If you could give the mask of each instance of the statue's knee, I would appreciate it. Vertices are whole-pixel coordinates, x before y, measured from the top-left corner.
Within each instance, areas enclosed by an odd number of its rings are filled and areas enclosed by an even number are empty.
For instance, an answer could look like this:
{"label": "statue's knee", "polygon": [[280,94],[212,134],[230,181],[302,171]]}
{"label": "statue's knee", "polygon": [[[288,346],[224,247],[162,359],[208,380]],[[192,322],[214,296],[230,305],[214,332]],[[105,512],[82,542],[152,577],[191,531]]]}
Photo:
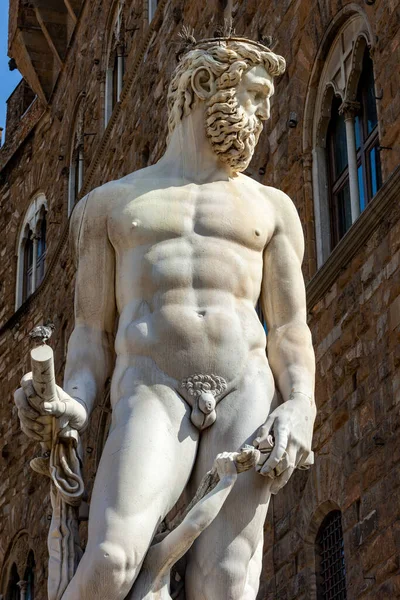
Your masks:
{"label": "statue's knee", "polygon": [[[110,598],[117,593],[118,597],[122,592],[128,593],[136,576],[139,565],[139,561],[135,560],[134,552],[129,553],[120,545],[107,542],[103,542],[90,550],[87,554],[86,559],[87,575],[86,583],[90,582],[90,586],[94,592],[98,588],[99,598],[105,597]],[[106,588],[108,591],[108,596],[104,595]]]}

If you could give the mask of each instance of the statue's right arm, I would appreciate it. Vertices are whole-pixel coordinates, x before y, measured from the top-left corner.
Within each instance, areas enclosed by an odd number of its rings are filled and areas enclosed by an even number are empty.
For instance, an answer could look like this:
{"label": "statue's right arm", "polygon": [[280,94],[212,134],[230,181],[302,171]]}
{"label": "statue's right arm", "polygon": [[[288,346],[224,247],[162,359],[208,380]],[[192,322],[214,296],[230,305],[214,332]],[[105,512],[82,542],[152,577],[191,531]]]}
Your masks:
{"label": "statue's right arm", "polygon": [[[44,402],[37,396],[33,386],[31,372],[21,379],[21,386],[14,395],[22,430],[31,438],[40,441],[48,441],[51,437],[51,417],[62,417],[63,426],[67,425],[81,432],[85,428],[98,395],[102,393],[107,379],[111,374],[114,360],[113,337],[116,311],[114,286],[115,270],[114,252],[107,235],[107,198],[102,198],[103,192],[96,190],[81,200],[76,206],[71,217],[70,228],[71,248],[77,270],[75,293],[75,326],[69,340],[63,389],[57,387],[58,399],[51,402]],[[40,406],[40,412],[33,408]]]}
{"label": "statue's right arm", "polygon": [[102,190],[96,190],[81,200],[75,208],[71,219],[70,230],[71,248],[77,270],[75,289],[75,325],[69,340],[64,379],[64,391],[84,406],[89,416],[95,404],[96,398],[103,393],[106,380],[111,376],[114,362],[113,344],[116,313],[115,286],[115,259],[114,250],[109,240],[107,228],[107,201]]}

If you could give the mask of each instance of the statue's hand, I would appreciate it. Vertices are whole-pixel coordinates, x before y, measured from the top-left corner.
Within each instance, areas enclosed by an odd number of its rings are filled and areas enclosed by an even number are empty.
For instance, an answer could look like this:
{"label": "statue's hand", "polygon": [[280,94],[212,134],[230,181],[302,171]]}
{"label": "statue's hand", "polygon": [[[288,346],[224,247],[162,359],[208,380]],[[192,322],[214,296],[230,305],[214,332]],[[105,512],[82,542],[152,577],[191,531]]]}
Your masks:
{"label": "statue's hand", "polygon": [[235,463],[235,460],[237,456],[237,453],[223,452],[225,453],[218,454],[214,462],[214,468],[216,469],[220,479],[229,478],[232,482],[232,483],[236,481],[237,477],[237,471]]}
{"label": "statue's hand", "polygon": [[14,395],[14,401],[18,411],[18,415],[22,431],[31,439],[41,442],[47,442],[51,440],[52,430],[52,418],[48,416],[45,416],[29,404],[27,395],[25,393],[23,387],[17,389]]}
{"label": "statue's hand", "polygon": [[21,387],[14,393],[14,400],[17,407],[22,429],[26,435],[36,440],[45,442],[51,440],[52,428],[52,417],[60,418],[60,424],[63,429],[67,426],[78,431],[82,431],[86,427],[88,419],[88,414],[84,404],[73,398],[56,385],[57,395],[57,399],[50,402],[44,401],[41,397],[37,395],[32,382],[32,375],[30,372],[21,379]]}
{"label": "statue's hand", "polygon": [[307,396],[297,395],[275,409],[269,416],[266,422],[260,429],[257,437],[253,443],[261,452],[265,448],[270,448],[270,436],[273,435],[274,445],[270,455],[259,471],[262,475],[271,477],[274,481],[271,486],[271,492],[275,494],[287,483],[295,468],[308,468],[313,462],[313,455],[311,448],[313,429],[316,413],[316,406]]}

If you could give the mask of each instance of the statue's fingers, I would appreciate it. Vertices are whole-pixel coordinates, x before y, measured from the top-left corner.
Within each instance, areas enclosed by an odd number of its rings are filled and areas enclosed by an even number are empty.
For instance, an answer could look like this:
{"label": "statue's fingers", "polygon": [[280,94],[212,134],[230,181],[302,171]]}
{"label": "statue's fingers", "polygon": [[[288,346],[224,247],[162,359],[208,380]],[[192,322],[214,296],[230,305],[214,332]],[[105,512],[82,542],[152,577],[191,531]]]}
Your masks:
{"label": "statue's fingers", "polygon": [[279,477],[275,478],[271,486],[271,494],[277,494],[278,491],[285,486],[288,481],[292,475],[295,469],[294,465],[290,465]]}
{"label": "statue's fingers", "polygon": [[53,420],[52,422],[53,417],[52,416],[42,415],[36,418],[36,422],[38,422],[46,426],[49,425],[51,428]]}
{"label": "statue's fingers", "polygon": [[21,429],[24,434],[28,437],[37,441],[44,441],[42,435],[35,431],[29,427],[28,428],[25,424],[21,423]]}
{"label": "statue's fingers", "polygon": [[287,429],[277,427],[275,433],[275,444],[270,456],[266,461],[263,466],[260,472],[263,475],[267,475],[271,476],[272,472],[281,460],[287,447],[289,435]]}
{"label": "statue's fingers", "polygon": [[273,426],[275,418],[271,416],[266,419],[266,421],[261,427],[258,432],[257,437],[253,440],[253,444],[256,448],[263,449],[266,443],[268,444],[267,439],[270,432]]}
{"label": "statue's fingers", "polygon": [[30,408],[30,406],[28,402],[27,397],[22,388],[18,388],[14,393],[14,402],[18,409],[21,409]]}
{"label": "statue's fingers", "polygon": [[314,463],[314,453],[315,452],[311,451],[303,454],[303,456],[297,465],[297,468],[303,470],[308,470]]}
{"label": "statue's fingers", "polygon": [[291,463],[288,455],[286,451],[285,451],[282,458],[275,468],[275,472],[278,477],[291,466],[292,463]]}
{"label": "statue's fingers", "polygon": [[24,375],[21,380],[21,386],[25,393],[25,394],[28,398],[37,395],[35,390],[33,386],[32,377],[32,373],[27,373],[29,374]]}
{"label": "statue's fingers", "polygon": [[46,414],[46,415],[59,417],[65,414],[67,406],[65,402],[63,401],[57,400],[53,400],[55,401],[48,402],[44,402],[43,405],[43,409]]}
{"label": "statue's fingers", "polygon": [[40,415],[36,410],[30,407],[30,405],[26,404],[26,406],[19,406],[18,409],[18,414],[20,418],[33,422],[37,421],[39,419]]}

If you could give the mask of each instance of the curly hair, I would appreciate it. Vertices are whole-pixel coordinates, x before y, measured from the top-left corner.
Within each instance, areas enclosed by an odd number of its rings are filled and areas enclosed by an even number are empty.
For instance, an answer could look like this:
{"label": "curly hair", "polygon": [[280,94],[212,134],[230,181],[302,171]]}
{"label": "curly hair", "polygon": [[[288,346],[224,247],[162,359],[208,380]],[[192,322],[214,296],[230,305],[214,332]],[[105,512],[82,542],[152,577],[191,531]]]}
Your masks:
{"label": "curly hair", "polygon": [[193,107],[196,99],[191,84],[191,78],[194,71],[199,67],[208,67],[215,77],[217,91],[235,87],[239,84],[242,76],[247,70],[257,65],[262,65],[271,76],[278,76],[285,71],[286,63],[284,58],[274,53],[267,48],[244,41],[234,40],[217,41],[204,43],[204,47],[200,44],[183,56],[173,74],[168,91],[168,123],[169,135],[171,135],[176,126],[183,117],[189,114]]}

